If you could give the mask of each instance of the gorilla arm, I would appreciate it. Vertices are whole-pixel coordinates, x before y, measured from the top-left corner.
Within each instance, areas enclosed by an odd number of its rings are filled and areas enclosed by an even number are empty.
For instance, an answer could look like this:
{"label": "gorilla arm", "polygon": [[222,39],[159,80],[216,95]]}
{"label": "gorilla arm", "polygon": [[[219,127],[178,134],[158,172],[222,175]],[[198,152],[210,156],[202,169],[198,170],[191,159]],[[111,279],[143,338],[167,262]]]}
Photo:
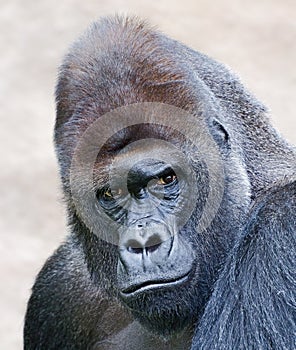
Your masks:
{"label": "gorilla arm", "polygon": [[100,341],[111,336],[127,326],[131,321],[128,315],[119,305],[108,298],[99,288],[95,287],[90,278],[81,247],[69,240],[57,250],[53,256],[48,260],[38,275],[28,307],[25,325],[25,349],[87,349],[95,342]]}
{"label": "gorilla arm", "polygon": [[220,276],[195,335],[193,342],[192,350],[217,349],[221,350],[244,349],[253,350],[257,349],[268,350],[272,349],[291,350],[296,348],[295,337],[296,322],[295,303],[296,296],[295,285],[296,207],[296,181],[270,191],[254,206],[240,242],[236,246],[233,253],[229,255],[229,260]]}

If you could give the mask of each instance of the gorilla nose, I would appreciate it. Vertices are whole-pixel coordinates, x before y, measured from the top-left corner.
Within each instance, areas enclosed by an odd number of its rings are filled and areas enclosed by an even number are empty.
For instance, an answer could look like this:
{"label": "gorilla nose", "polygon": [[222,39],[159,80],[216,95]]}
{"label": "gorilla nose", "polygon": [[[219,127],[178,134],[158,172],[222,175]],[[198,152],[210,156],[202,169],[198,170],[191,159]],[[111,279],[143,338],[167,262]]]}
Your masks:
{"label": "gorilla nose", "polygon": [[121,233],[120,242],[120,246],[121,256],[126,258],[138,255],[144,258],[144,256],[154,256],[159,255],[163,257],[168,256],[172,240],[172,236],[168,228],[162,223],[150,222],[146,220],[142,220],[132,225],[124,232]]}
{"label": "gorilla nose", "polygon": [[125,245],[127,249],[130,253],[141,254],[145,253],[147,255],[155,251],[159,248],[163,241],[160,235],[158,234],[153,234],[147,239],[128,239]]}

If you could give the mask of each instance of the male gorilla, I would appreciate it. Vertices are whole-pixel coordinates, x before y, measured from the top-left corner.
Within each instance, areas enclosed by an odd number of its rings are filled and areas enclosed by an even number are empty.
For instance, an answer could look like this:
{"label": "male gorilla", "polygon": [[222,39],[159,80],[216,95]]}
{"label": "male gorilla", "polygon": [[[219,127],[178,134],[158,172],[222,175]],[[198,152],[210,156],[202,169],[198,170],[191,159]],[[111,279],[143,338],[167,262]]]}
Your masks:
{"label": "male gorilla", "polygon": [[264,106],[253,97],[227,68],[207,57],[159,33],[136,18],[103,18],[73,45],[61,68],[57,89],[57,116],[55,128],[55,141],[71,232],[67,239],[46,263],[37,278],[28,306],[25,323],[25,349],[255,349],[295,349],[295,264],[296,152],[271,126]]}

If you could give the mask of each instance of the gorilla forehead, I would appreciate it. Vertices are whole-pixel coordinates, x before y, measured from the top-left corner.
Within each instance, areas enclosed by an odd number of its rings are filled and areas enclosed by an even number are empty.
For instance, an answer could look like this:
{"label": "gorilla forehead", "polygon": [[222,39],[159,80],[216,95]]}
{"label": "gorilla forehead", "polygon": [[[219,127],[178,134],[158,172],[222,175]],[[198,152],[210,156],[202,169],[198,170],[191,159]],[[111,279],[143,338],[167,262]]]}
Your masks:
{"label": "gorilla forehead", "polygon": [[[99,25],[95,25],[73,45],[71,51],[66,57],[63,63],[56,91],[58,111],[57,128],[70,118],[72,113],[80,110],[84,112],[83,120],[88,126],[92,118],[96,118],[115,108],[133,103],[144,102],[158,102],[167,103],[191,111],[196,111],[197,103],[202,102],[196,90],[207,90],[207,96],[212,93],[199,78],[188,71],[188,62],[181,57],[176,61],[176,51],[172,49],[172,45],[166,45],[163,36],[154,31],[150,31],[148,27],[134,21],[123,26],[114,27],[114,32],[109,30],[105,32],[104,28],[109,26],[108,20],[104,19]],[[170,39],[165,38],[169,43]],[[172,41],[175,45],[180,45]]]}

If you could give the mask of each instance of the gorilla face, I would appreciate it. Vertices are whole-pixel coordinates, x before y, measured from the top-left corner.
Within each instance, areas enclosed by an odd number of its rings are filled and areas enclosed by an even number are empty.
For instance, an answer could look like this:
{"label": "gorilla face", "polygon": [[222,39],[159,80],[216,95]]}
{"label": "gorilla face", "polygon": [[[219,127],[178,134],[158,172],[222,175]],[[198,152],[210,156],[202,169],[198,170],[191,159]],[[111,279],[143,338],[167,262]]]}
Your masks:
{"label": "gorilla face", "polygon": [[[144,140],[126,146],[124,151],[119,154],[113,165],[112,171],[113,177],[109,182],[97,181],[101,184],[96,193],[97,200],[100,207],[112,221],[119,223],[118,240],[117,286],[120,298],[132,311],[139,318],[150,326],[164,322],[171,323],[169,329],[181,328],[188,318],[193,317],[188,310],[182,309],[183,314],[180,318],[179,306],[182,298],[193,309],[197,301],[193,279],[197,272],[196,258],[189,238],[193,234],[189,232],[181,233],[182,215],[186,209],[186,204],[190,198],[190,192],[194,174],[193,169],[189,174],[182,170],[178,161],[178,151],[171,143],[169,151],[160,141],[150,138],[148,142]],[[99,168],[99,173],[104,174],[106,170]]]}
{"label": "gorilla face", "polygon": [[[195,269],[193,252],[190,243],[183,240],[178,231],[178,218],[174,210],[182,195],[181,192],[189,185],[184,178],[178,178],[174,170],[173,162],[165,163],[156,159],[146,159],[136,163],[128,173],[126,188],[105,186],[97,191],[98,202],[107,214],[113,219],[121,222],[122,226],[119,233],[119,255],[117,267],[117,279],[119,294],[121,298],[132,310],[139,311],[144,314],[153,316],[155,312],[151,306],[157,301],[159,309],[161,301],[161,312],[166,309],[172,313],[176,299],[171,295],[184,292],[190,283]],[[118,171],[120,171],[125,164],[120,164]],[[145,296],[147,302],[142,302]]]}
{"label": "gorilla face", "polygon": [[[91,260],[90,268],[101,276],[102,270],[122,303],[128,307],[136,318],[147,327],[163,334],[167,334],[183,328],[186,324],[193,323],[198,317],[206,300],[220,261],[228,247],[222,236],[224,228],[220,222],[219,233],[211,228],[223,200],[224,180],[224,170],[222,158],[227,156],[223,149],[219,147],[219,141],[224,140],[221,136],[221,125],[216,123],[216,134],[210,134],[207,126],[197,123],[195,118],[192,125],[187,113],[175,107],[159,104],[155,104],[147,110],[147,104],[136,104],[109,116],[107,122],[100,119],[89,126],[90,132],[81,136],[72,161],[71,178],[72,198],[80,219],[100,240],[96,244],[92,242],[86,250],[94,252],[94,245],[103,247],[101,256],[93,254],[86,258]],[[102,135],[102,124],[113,125],[106,132],[105,138],[97,138]],[[172,125],[171,119],[172,112],[179,115],[179,124]],[[227,209],[231,207],[225,205],[224,216],[228,215]],[[100,276],[98,282],[104,285]],[[211,259],[210,269],[208,263]],[[102,265],[97,261],[103,261]]]}

